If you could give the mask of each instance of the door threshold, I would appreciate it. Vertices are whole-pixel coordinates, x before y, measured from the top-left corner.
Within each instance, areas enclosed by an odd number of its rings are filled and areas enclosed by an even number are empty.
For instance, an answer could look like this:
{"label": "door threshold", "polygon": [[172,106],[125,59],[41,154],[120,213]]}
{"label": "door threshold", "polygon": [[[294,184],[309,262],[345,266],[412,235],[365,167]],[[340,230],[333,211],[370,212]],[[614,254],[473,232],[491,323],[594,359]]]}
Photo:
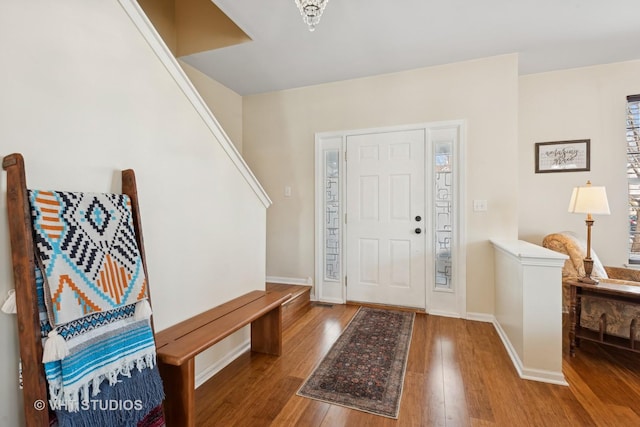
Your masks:
{"label": "door threshold", "polygon": [[416,307],[401,306],[397,306],[393,305],[372,303],[365,302],[351,301],[347,300],[346,305],[354,305],[372,308],[385,309],[392,310],[405,311],[419,313],[424,314],[428,314],[425,309]]}

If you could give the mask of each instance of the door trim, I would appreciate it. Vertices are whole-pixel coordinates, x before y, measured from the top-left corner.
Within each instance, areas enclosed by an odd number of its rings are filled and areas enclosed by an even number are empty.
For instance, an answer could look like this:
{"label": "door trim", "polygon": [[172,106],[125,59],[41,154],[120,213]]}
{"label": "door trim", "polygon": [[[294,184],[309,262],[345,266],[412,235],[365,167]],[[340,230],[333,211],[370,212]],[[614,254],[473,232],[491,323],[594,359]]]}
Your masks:
{"label": "door trim", "polygon": [[[345,158],[347,137],[356,135],[414,130],[424,130],[427,137],[427,149],[430,149],[428,135],[431,130],[454,129],[457,133],[455,187],[456,192],[454,203],[456,215],[454,219],[456,232],[452,246],[453,258],[452,277],[455,288],[455,304],[446,308],[432,307],[431,300],[432,289],[427,286],[425,306],[428,313],[452,317],[466,317],[466,158],[465,154],[466,126],[465,120],[452,120],[399,126],[315,133],[315,299],[322,302],[342,304],[346,302],[345,272],[346,260],[345,240],[348,223],[345,223],[346,173],[347,164]],[[337,280],[327,280],[325,272],[325,232],[324,225],[326,220],[324,199],[326,192],[324,159],[327,151],[339,152],[338,191],[339,202],[338,215],[340,227],[339,252],[340,275]],[[429,172],[432,168],[427,164],[425,168],[425,190],[428,198],[431,194]],[[433,274],[433,268],[426,262],[425,275]],[[425,277],[426,286],[434,281],[429,277]],[[430,161],[430,156],[425,155],[425,162]],[[427,258],[431,252],[427,249]],[[431,199],[427,198],[427,205]]]}

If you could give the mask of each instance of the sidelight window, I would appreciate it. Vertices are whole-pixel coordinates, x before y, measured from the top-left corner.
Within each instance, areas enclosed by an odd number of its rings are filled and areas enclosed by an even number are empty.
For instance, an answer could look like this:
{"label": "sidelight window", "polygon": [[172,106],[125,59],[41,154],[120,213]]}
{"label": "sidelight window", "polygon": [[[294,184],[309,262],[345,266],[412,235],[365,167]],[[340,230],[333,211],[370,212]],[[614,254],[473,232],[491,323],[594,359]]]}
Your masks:
{"label": "sidelight window", "polygon": [[627,175],[628,179],[629,223],[629,264],[640,264],[640,233],[637,227],[637,223],[640,211],[640,95],[627,96],[627,127],[626,131],[627,147]]}

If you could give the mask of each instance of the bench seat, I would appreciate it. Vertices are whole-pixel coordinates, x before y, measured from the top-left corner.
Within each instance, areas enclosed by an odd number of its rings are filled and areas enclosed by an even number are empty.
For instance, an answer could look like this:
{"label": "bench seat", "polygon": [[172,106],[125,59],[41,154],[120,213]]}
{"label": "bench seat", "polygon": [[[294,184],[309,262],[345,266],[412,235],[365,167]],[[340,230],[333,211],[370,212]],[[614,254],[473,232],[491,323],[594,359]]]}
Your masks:
{"label": "bench seat", "polygon": [[248,293],[156,333],[156,341],[158,364],[164,383],[166,395],[164,408],[167,426],[195,426],[195,356],[247,325],[251,324],[251,351],[275,355],[280,355],[282,351],[282,304],[290,298],[292,294],[285,292],[253,291]]}

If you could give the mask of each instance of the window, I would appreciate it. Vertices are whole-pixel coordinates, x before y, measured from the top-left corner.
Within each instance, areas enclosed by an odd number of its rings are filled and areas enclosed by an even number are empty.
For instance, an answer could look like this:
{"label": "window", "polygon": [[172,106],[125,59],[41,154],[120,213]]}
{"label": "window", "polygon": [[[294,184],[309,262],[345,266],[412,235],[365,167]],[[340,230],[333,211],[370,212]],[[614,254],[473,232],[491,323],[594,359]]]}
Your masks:
{"label": "window", "polygon": [[341,229],[340,214],[340,177],[339,150],[326,150],[324,162],[324,181],[325,185],[324,194],[325,224],[324,228],[325,248],[325,280],[340,281],[340,233]]}
{"label": "window", "polygon": [[627,168],[629,203],[629,264],[640,264],[640,233],[637,228],[637,223],[640,210],[640,95],[627,96],[627,127],[626,131],[627,147]]}
{"label": "window", "polygon": [[435,230],[434,248],[435,262],[435,288],[439,290],[452,290],[452,269],[453,263],[451,250],[453,241],[454,203],[453,169],[454,165],[453,148],[453,141],[439,141],[434,144],[434,179],[435,189],[433,202]]}

